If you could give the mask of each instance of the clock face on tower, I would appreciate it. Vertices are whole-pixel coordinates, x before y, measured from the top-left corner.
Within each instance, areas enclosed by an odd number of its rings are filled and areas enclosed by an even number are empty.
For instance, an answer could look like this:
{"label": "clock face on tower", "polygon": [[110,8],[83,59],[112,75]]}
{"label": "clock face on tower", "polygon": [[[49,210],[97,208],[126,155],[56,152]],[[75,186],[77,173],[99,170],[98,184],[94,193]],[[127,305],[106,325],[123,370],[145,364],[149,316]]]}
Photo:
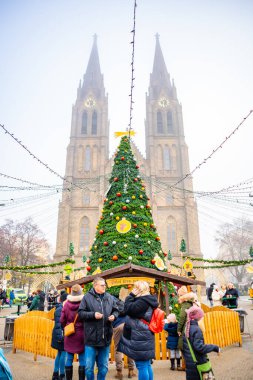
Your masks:
{"label": "clock face on tower", "polygon": [[161,97],[158,102],[159,106],[163,108],[164,108],[168,107],[170,103],[169,99],[168,99],[165,97]]}
{"label": "clock face on tower", "polygon": [[84,103],[85,107],[90,108],[94,107],[96,103],[94,99],[92,97],[88,97],[85,101]]}

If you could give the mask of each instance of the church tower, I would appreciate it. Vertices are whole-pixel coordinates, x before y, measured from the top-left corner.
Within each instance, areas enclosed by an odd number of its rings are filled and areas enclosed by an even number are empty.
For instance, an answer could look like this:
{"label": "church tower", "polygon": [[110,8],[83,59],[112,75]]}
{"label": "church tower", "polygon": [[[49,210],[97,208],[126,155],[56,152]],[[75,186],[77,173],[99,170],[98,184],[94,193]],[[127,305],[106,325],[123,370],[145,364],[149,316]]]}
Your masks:
{"label": "church tower", "polygon": [[57,237],[57,242],[55,260],[61,260],[67,256],[70,242],[73,242],[75,250],[75,258],[80,262],[83,255],[88,255],[90,244],[95,234],[95,228],[99,218],[100,214],[103,197],[106,192],[108,185],[107,173],[110,173],[109,160],[109,132],[108,109],[108,98],[105,92],[103,77],[101,73],[97,45],[97,38],[95,34],[93,44],[85,75],[77,90],[77,98],[75,103],[72,108],[72,115],[70,141],[67,150],[65,177],[67,181],[65,181],[62,199],[59,205]]}
{"label": "church tower", "polygon": [[166,67],[159,40],[159,36],[156,34],[156,43],[153,70],[150,76],[150,81],[148,94],[146,94],[146,119],[145,124],[146,146],[146,166],[147,184],[150,189],[150,195],[154,219],[156,222],[158,231],[160,234],[164,250],[170,250],[174,258],[180,256],[180,243],[182,238],[186,240],[187,254],[191,255],[201,256],[197,209],[193,193],[192,179],[190,176],[183,180],[181,179],[190,172],[189,166],[188,149],[185,141],[182,112],[182,107],[178,100],[176,88],[174,83],[171,79]]}

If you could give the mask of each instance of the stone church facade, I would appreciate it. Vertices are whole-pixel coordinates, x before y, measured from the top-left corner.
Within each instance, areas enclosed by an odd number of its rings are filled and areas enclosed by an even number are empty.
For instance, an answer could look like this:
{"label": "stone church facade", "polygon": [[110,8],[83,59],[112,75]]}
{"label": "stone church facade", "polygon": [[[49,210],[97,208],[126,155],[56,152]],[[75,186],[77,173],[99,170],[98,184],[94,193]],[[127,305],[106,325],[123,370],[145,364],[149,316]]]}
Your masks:
{"label": "stone church facade", "polygon": [[[192,256],[201,256],[197,208],[194,198],[192,180],[191,175],[182,180],[189,170],[188,148],[185,141],[182,113],[182,107],[178,100],[176,88],[167,70],[159,40],[157,35],[154,60],[146,102],[145,138],[146,148],[146,159],[142,155],[133,142],[132,147],[147,189],[153,212],[152,214],[161,238],[162,246],[165,251],[170,250],[176,262],[181,263],[179,248],[182,237],[186,240],[187,253]],[[72,110],[72,116],[70,140],[67,151],[65,179],[63,195],[59,206],[56,253],[55,260],[61,260],[67,256],[70,242],[74,243],[76,260],[80,263],[83,255],[89,255],[89,249],[93,242],[97,223],[101,215],[102,206],[107,190],[113,162],[109,155],[109,135],[108,102],[100,67],[96,37],[94,37],[93,45],[86,71],[77,91],[77,98]]]}

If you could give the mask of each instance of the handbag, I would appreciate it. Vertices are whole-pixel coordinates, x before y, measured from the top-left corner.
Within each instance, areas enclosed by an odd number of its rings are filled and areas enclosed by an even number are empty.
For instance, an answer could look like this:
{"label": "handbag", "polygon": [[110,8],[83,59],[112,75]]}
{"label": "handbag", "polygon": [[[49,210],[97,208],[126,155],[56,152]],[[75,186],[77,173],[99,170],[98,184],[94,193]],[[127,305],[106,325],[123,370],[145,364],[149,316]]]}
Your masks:
{"label": "handbag", "polygon": [[75,333],[75,325],[78,315],[77,313],[74,320],[75,321],[70,323],[64,327],[64,336],[69,336]]}
{"label": "handbag", "polygon": [[211,364],[209,360],[205,363],[201,364],[198,364],[194,351],[190,342],[188,338],[186,338],[188,345],[193,361],[194,362],[196,366],[201,380],[215,380],[214,373],[213,373]]}

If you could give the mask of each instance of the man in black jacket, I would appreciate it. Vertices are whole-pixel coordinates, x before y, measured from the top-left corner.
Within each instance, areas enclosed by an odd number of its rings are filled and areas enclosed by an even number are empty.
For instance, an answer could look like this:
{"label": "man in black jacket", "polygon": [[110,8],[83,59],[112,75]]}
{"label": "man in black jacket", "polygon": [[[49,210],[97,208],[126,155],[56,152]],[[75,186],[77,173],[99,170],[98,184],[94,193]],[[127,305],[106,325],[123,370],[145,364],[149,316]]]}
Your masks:
{"label": "man in black jacket", "polygon": [[93,287],[89,292],[85,294],[81,302],[78,313],[79,320],[84,322],[85,348],[85,372],[87,380],[94,380],[94,369],[95,361],[97,362],[98,370],[98,379],[104,380],[108,371],[108,365],[110,346],[113,332],[112,323],[118,316],[118,309],[114,298],[110,294],[105,292],[106,288],[105,279],[98,277],[93,282]]}

